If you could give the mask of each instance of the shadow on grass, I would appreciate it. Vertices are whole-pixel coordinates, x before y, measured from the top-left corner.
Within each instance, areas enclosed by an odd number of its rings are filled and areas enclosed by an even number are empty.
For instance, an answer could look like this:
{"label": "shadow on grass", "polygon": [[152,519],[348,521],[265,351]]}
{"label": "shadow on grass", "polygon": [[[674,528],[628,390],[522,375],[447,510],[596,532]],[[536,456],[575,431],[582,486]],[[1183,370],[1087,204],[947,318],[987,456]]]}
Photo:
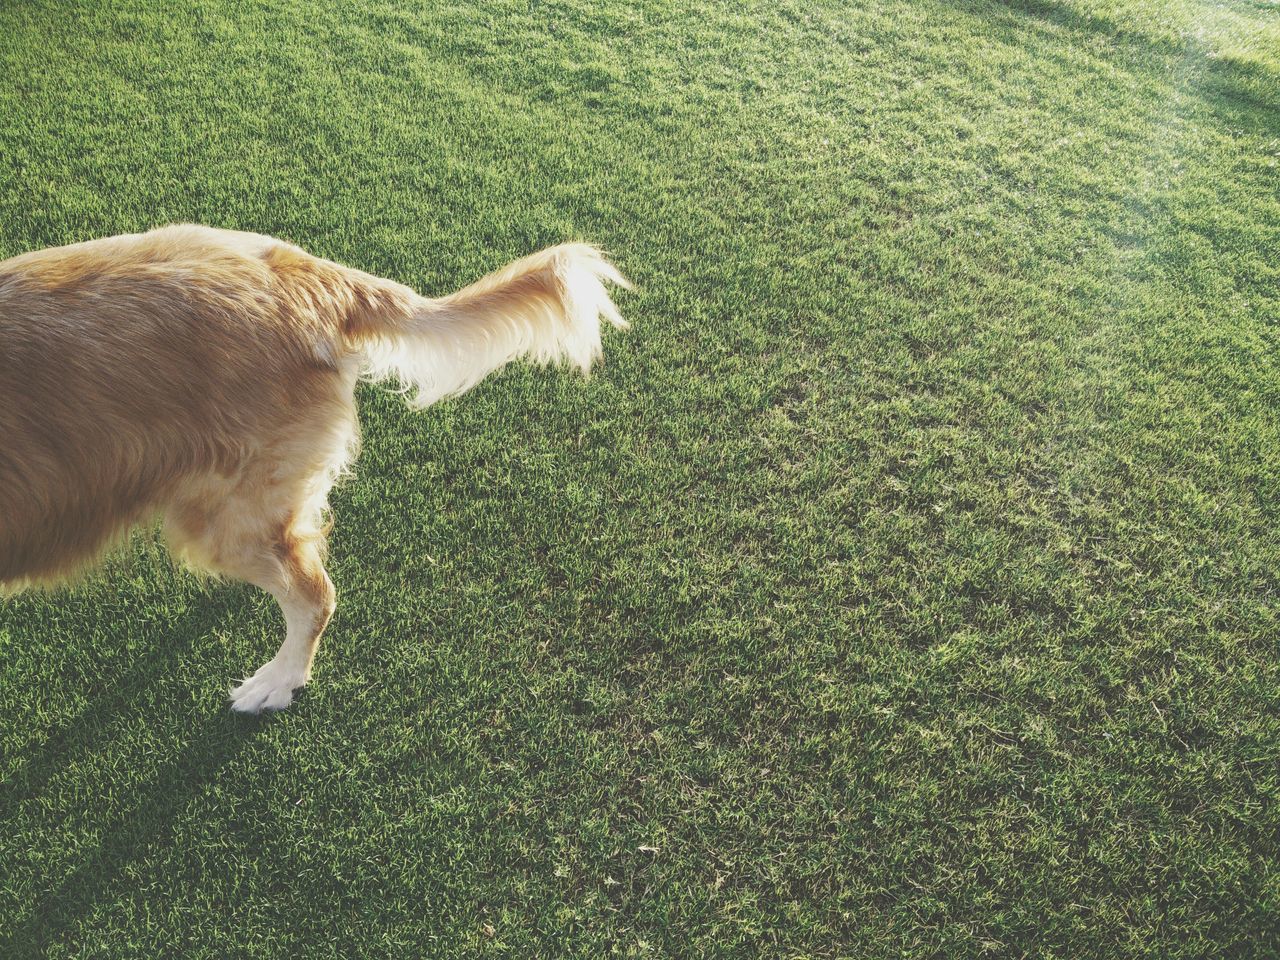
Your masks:
{"label": "shadow on grass", "polygon": [[168,840],[181,813],[231,759],[252,740],[269,718],[245,718],[226,712],[205,723],[197,738],[183,747],[180,754],[159,767],[151,777],[131,790],[132,805],[104,828],[102,846],[82,860],[56,887],[42,894],[29,917],[0,934],[0,956],[8,958],[44,955],[51,944],[63,941],[104,896],[118,895],[121,878],[129,865],[144,856],[147,850]]}
{"label": "shadow on grass", "polygon": [[992,6],[1000,7],[1076,33],[1104,36],[1120,45],[1136,47],[1145,52],[1166,56],[1180,56],[1188,50],[1185,41],[1175,37],[1150,34],[1100,12],[1085,12],[1059,0],[988,0]]}
{"label": "shadow on grass", "polygon": [[[124,799],[127,808],[105,823],[99,848],[83,856],[60,882],[37,884],[38,898],[29,917],[0,931],[0,958],[42,956],[51,944],[63,940],[103,897],[114,893],[126,868],[157,843],[163,844],[183,810],[254,737],[270,718],[243,717],[221,708],[210,717],[192,715],[190,728],[174,734],[179,740],[173,757],[158,765],[150,776],[129,786]],[[166,627],[163,636],[121,676],[111,678],[91,705],[39,747],[0,786],[0,824],[14,824],[24,815],[24,807],[38,799],[58,773],[79,758],[107,752],[121,735],[120,720],[148,715],[158,677],[165,673],[220,622],[247,615],[244,591],[231,591],[213,597]]]}
{"label": "shadow on grass", "polygon": [[31,750],[30,756],[0,784],[0,823],[8,822],[19,813],[22,804],[37,793],[76,757],[96,752],[110,734],[111,725],[121,717],[135,713],[159,677],[193,647],[197,639],[208,634],[213,627],[224,620],[245,613],[245,596],[224,592],[222,596],[214,596],[182,617],[167,624],[147,653],[137,658],[123,675],[110,677],[103,685],[91,704],[62,729]]}
{"label": "shadow on grass", "polygon": [[1265,127],[1268,133],[1280,126],[1280,75],[1263,64],[1240,59],[1234,56],[1216,57],[1208,48],[1187,39],[1148,33],[1101,13],[1081,11],[1061,0],[986,0],[991,7],[1002,8],[1025,18],[1059,27],[1081,36],[1088,35],[1105,37],[1124,52],[1142,59],[1157,58],[1163,61],[1193,58],[1201,81],[1189,91],[1199,96],[1204,104],[1234,125]]}

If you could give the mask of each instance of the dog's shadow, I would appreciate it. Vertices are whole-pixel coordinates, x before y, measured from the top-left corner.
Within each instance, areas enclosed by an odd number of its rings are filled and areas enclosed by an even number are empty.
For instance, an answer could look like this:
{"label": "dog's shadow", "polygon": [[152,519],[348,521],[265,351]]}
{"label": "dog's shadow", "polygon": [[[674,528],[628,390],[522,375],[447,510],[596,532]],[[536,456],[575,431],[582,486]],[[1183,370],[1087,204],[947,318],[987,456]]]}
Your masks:
{"label": "dog's shadow", "polygon": [[[271,719],[232,714],[222,702],[211,716],[191,714],[182,747],[138,780],[114,786],[119,810],[100,826],[101,844],[80,857],[57,882],[35,880],[32,900],[19,906],[31,912],[0,930],[0,957],[42,956],[52,944],[63,941],[103,898],[114,895],[127,868],[158,843],[163,843],[186,808]],[[17,836],[56,776],[79,759],[110,751],[121,731],[120,720],[145,715],[154,698],[156,680],[221,623],[246,622],[251,601],[246,589],[221,588],[208,592],[205,601],[165,626],[165,635],[117,677],[71,722],[40,745],[0,784],[0,829]],[[173,719],[158,721],[172,726]]]}

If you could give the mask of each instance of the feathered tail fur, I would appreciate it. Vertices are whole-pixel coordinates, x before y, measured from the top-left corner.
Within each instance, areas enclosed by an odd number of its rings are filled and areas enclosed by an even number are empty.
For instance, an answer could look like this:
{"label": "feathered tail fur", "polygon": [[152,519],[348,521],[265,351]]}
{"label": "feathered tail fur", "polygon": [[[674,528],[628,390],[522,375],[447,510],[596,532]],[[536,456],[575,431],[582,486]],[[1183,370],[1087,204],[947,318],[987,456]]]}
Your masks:
{"label": "feathered tail fur", "polygon": [[394,297],[394,308],[361,311],[353,332],[366,361],[366,372],[373,380],[395,379],[413,393],[409,402],[419,409],[441,399],[463,393],[512,360],[525,359],[541,364],[569,363],[586,373],[601,355],[601,317],[622,330],[628,326],[607,293],[605,281],[629,289],[630,283],[591,245],[572,243],[549,248],[514,262],[450,296],[435,299],[412,295],[407,303]]}

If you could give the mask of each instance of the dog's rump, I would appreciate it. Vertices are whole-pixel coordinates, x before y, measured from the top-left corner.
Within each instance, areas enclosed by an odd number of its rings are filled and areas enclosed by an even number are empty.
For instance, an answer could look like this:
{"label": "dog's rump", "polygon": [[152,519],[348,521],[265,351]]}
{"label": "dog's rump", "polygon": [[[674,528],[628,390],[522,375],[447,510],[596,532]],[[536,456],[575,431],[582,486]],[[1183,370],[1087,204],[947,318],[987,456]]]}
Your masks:
{"label": "dog's rump", "polygon": [[58,579],[91,559],[121,533],[163,504],[175,486],[194,475],[211,471],[230,476],[249,454],[264,419],[284,420],[318,393],[317,379],[332,377],[341,348],[333,314],[324,315],[320,301],[298,315],[297,273],[281,275],[263,257],[279,243],[266,238],[187,226],[31,253],[0,263],[0,584]]}

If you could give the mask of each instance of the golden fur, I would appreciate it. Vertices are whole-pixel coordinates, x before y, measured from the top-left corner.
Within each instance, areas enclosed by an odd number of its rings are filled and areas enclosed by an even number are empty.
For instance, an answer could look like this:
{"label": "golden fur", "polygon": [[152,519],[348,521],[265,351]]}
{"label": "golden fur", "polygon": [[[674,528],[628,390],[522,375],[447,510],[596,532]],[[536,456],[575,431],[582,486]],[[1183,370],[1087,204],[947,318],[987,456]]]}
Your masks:
{"label": "golden fur", "polygon": [[160,515],[171,547],[196,567],[256,584],[275,595],[286,616],[286,638],[277,656],[231,694],[236,710],[281,709],[307,679],[317,643],[334,607],[334,591],[322,564],[328,491],[357,453],[358,425],[352,392],[359,376],[393,377],[416,392],[411,402],[421,406],[463,391],[513,358],[572,363],[585,371],[600,353],[600,317],[625,327],[601,282],[626,283],[590,246],[564,245],[527,257],[447,298],[426,299],[405,286],[311,256],[299,248],[266,236],[183,225],[34,252],[0,262],[0,590],[62,581],[88,565],[134,525]]}

